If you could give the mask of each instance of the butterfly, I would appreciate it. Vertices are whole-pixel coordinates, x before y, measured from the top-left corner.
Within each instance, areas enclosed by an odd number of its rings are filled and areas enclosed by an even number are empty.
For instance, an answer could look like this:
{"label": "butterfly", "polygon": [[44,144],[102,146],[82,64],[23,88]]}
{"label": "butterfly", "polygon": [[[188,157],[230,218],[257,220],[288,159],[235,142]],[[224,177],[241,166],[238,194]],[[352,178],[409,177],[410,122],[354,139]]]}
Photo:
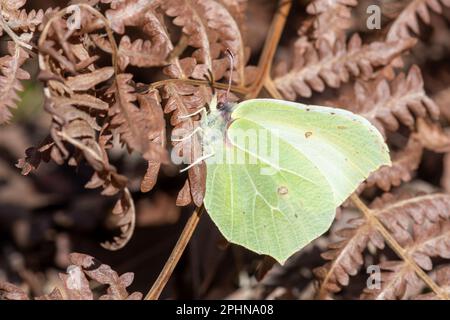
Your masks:
{"label": "butterfly", "polygon": [[327,231],[335,216],[336,210],[370,174],[381,166],[391,164],[388,147],[379,131],[366,119],[343,109],[310,105],[274,99],[251,99],[236,104],[218,103],[215,94],[209,106],[209,112],[204,108],[196,112],[203,114],[196,132],[201,136],[203,149],[201,156],[184,171],[202,161],[206,162],[207,172],[204,205],[209,215],[227,240],[260,254],[268,255],[282,263],[293,254]]}

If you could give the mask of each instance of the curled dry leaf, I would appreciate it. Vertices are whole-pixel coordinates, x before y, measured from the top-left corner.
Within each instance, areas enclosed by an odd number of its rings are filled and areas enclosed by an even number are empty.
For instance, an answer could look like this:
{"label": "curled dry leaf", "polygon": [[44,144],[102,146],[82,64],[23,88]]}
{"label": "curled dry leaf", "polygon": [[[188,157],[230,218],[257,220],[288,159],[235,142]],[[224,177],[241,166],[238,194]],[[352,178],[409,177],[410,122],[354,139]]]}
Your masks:
{"label": "curled dry leaf", "polygon": [[135,227],[135,223],[136,215],[134,202],[129,190],[126,188],[124,188],[120,197],[120,198],[116,203],[114,207],[112,212],[117,220],[114,225],[120,228],[120,236],[114,237],[113,241],[108,241],[101,244],[105,249],[112,250],[118,250],[124,247],[130,240],[133,234]]}

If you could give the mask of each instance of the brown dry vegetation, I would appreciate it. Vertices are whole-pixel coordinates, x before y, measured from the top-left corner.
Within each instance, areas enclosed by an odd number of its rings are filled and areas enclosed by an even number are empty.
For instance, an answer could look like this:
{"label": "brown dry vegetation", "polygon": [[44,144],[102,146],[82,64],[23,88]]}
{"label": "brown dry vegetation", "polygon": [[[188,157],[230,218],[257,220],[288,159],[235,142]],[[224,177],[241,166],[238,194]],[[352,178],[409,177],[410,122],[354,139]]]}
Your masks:
{"label": "brown dry vegetation", "polygon": [[[450,295],[450,63],[450,0],[315,0],[311,1],[229,0],[111,0],[48,1],[0,0],[0,151],[0,299],[141,299],[153,284],[193,209],[202,206],[205,189],[206,165],[195,166],[184,175],[169,161],[168,150],[179,147],[168,139],[173,128],[194,129],[197,121],[180,121],[178,116],[196,111],[210,101],[213,87],[222,96],[227,88],[231,67],[225,51],[230,50],[235,58],[231,90],[234,100],[268,97],[344,108],[368,118],[383,134],[391,150],[393,165],[375,171],[341,209],[330,231],[288,260],[284,266],[225,242],[209,218],[204,215],[161,298],[321,299],[448,299]],[[382,8],[381,29],[368,30],[366,8],[374,3]],[[366,289],[368,265],[378,265],[382,271],[380,289]],[[79,4],[81,28],[69,29],[71,14],[65,9],[69,4]],[[70,266],[82,275],[82,287],[75,290],[64,272]],[[192,139],[184,141],[193,151],[200,142]]]}

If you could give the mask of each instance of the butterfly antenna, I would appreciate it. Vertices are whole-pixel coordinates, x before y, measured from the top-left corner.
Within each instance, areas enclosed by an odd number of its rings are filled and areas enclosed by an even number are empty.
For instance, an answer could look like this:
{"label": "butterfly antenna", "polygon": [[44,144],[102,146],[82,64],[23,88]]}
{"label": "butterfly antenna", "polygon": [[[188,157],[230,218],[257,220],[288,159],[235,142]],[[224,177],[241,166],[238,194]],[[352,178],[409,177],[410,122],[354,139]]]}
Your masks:
{"label": "butterfly antenna", "polygon": [[225,52],[227,55],[229,59],[230,63],[230,73],[228,87],[226,94],[226,101],[228,101],[229,96],[231,89],[233,75],[234,65],[234,55],[231,51],[231,50],[227,48]]}

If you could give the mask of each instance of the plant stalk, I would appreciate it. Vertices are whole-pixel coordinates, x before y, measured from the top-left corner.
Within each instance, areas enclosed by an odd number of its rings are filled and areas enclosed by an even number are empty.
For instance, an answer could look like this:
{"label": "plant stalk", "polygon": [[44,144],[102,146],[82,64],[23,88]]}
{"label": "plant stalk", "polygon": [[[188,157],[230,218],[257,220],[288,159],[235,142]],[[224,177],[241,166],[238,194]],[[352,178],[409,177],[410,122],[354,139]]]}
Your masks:
{"label": "plant stalk", "polygon": [[266,81],[266,77],[270,75],[272,65],[274,56],[283,31],[288,16],[292,5],[292,0],[280,0],[278,4],[278,9],[272,21],[268,36],[265,43],[258,65],[259,69],[259,74],[258,78],[248,94],[247,93],[246,99],[251,99],[256,98],[263,87]]}
{"label": "plant stalk", "polygon": [[158,300],[161,294],[172,274],[182,255],[194,232],[200,220],[201,216],[205,210],[203,204],[201,207],[197,207],[187,222],[176,244],[158,277],[149,291],[146,296],[144,300]]}

